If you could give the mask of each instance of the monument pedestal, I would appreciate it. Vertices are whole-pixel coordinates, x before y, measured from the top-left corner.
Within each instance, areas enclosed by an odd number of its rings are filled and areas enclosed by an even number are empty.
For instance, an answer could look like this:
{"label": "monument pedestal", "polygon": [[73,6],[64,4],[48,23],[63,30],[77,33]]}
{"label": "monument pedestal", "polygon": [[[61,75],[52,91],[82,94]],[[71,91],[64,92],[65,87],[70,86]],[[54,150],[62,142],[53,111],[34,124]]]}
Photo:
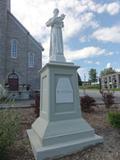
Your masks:
{"label": "monument pedestal", "polygon": [[92,145],[103,142],[102,137],[98,136],[94,133],[94,129],[82,118],[81,113],[80,106],[80,102],[78,86],[78,79],[76,69],[77,71],[78,67],[71,63],[47,63],[41,71],[41,95],[40,100],[41,98],[40,105],[40,116],[32,125],[32,129],[28,130],[28,134],[36,160],[42,160],[48,158],[70,154],[77,151],[89,146]]}

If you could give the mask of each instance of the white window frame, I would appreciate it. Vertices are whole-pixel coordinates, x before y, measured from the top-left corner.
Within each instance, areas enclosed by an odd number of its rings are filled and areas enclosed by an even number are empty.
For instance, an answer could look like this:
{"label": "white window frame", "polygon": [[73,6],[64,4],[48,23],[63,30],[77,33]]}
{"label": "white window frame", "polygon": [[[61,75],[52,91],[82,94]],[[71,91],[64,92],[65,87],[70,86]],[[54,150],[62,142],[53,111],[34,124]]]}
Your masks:
{"label": "white window frame", "polygon": [[16,39],[12,39],[11,42],[11,58],[15,58],[16,60],[17,56],[17,40]]}
{"label": "white window frame", "polygon": [[29,68],[33,68],[35,64],[35,54],[30,52],[28,54],[28,66]]}

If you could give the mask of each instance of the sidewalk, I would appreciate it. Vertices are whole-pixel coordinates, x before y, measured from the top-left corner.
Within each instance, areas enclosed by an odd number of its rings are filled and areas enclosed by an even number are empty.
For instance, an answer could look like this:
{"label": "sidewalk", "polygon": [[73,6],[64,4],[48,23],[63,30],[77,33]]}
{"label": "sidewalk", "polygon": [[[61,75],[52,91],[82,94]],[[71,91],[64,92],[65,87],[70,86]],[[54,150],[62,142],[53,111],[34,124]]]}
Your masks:
{"label": "sidewalk", "polygon": [[[79,92],[80,97],[85,95],[86,94],[94,98],[95,99],[97,104],[104,104],[102,96],[99,91],[100,90],[94,90],[90,89],[92,90],[88,89],[90,90],[86,89],[85,88],[85,92],[84,94],[84,90],[80,89]],[[114,100],[116,104],[120,104],[120,92],[119,91],[115,91],[114,93],[113,91]]]}
{"label": "sidewalk", "polygon": [[4,104],[0,104],[0,109],[7,108],[24,108],[33,107],[34,103],[35,105],[35,100],[18,100],[20,101],[16,100],[14,103],[10,103],[6,104],[2,103]]}

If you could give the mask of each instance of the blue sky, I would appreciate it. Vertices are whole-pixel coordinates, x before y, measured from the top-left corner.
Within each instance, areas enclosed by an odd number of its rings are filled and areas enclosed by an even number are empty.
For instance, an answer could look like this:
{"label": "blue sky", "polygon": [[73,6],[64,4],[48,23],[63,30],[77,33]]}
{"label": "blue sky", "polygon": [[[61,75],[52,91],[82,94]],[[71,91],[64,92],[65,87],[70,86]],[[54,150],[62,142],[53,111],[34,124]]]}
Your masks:
{"label": "blue sky", "polygon": [[64,54],[67,60],[73,62],[77,65],[82,66],[78,71],[83,79],[85,74],[88,79],[88,71],[92,68],[96,68],[98,73],[105,68],[111,66],[118,71],[120,71],[120,1],[118,0],[58,0],[20,0],[19,2],[15,0],[11,0],[11,6],[12,12],[19,20],[30,32],[37,40],[41,42],[45,50],[43,53],[43,65],[48,62],[49,48],[49,41],[50,29],[45,26],[46,21],[52,16],[53,9],[57,7],[59,8],[60,12],[65,14],[66,16],[64,23],[65,26],[63,30],[64,40]]}

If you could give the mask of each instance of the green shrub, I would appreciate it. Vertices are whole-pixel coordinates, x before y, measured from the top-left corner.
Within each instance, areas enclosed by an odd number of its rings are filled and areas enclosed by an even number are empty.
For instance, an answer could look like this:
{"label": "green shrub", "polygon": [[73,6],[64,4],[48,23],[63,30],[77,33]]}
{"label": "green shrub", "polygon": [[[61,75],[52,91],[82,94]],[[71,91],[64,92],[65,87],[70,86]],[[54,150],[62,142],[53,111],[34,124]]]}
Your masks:
{"label": "green shrub", "polygon": [[16,112],[12,110],[0,110],[0,157],[2,160],[7,159],[7,153],[8,149],[14,142],[16,138],[18,132],[19,126],[19,118]]}
{"label": "green shrub", "polygon": [[80,89],[85,89],[83,88],[88,89],[92,89],[99,90],[100,89],[100,85],[98,84],[82,84],[84,85],[80,86]]}
{"label": "green shrub", "polygon": [[108,115],[108,120],[112,126],[116,128],[120,128],[120,112],[109,112]]}
{"label": "green shrub", "polygon": [[3,97],[4,99],[7,95],[7,92],[1,84],[0,85],[0,101]]}
{"label": "green shrub", "polygon": [[95,102],[96,102],[94,98],[87,95],[84,96],[80,97],[80,103],[82,111],[87,112],[91,112],[93,110],[92,107],[97,105],[96,104]]}

